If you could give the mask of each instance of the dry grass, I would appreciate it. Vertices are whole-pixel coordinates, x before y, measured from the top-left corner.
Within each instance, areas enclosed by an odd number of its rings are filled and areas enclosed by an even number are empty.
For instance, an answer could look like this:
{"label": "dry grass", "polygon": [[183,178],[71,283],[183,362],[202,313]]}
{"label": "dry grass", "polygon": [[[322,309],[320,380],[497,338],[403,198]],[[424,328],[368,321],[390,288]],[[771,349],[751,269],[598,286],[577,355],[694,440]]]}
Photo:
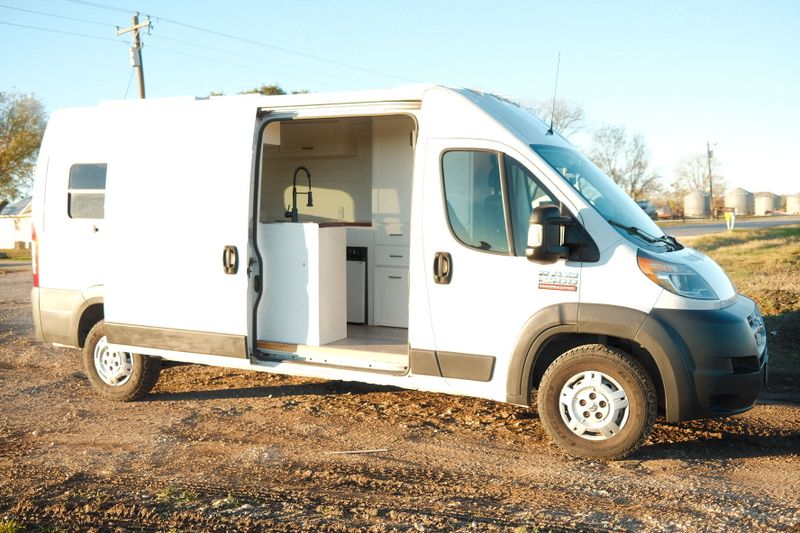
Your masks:
{"label": "dry grass", "polygon": [[31,249],[0,249],[0,261],[4,260],[23,261],[31,261]]}
{"label": "dry grass", "polygon": [[729,234],[710,236],[693,240],[690,245],[706,253],[722,266],[731,278],[740,292],[756,300],[764,313],[770,315],[800,311],[800,227],[782,227],[753,231],[739,231]]}

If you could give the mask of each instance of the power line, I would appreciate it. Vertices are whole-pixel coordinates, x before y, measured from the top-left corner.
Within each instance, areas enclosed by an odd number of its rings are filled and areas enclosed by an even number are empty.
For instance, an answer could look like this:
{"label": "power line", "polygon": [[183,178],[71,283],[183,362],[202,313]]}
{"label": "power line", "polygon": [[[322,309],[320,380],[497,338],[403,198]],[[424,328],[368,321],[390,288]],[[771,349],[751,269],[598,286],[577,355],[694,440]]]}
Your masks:
{"label": "power line", "polygon": [[337,75],[321,72],[267,60],[261,57],[238,53],[225,49],[214,47],[192,42],[168,37],[161,35],[154,34],[149,37],[157,39],[186,45],[246,59],[280,67],[289,68],[296,71],[309,73],[315,75],[332,78],[351,83],[360,84],[364,82]]}
{"label": "power line", "polygon": [[287,53],[331,64],[338,66],[360,71],[367,73],[386,77],[408,82],[414,81],[398,76],[360,67],[314,55],[296,51],[281,47],[237,36],[184,23],[174,20],[153,15],[156,20],[174,24],[198,31],[207,33],[254,45]]}
{"label": "power line", "polygon": [[81,37],[123,44],[122,42],[115,39],[80,33],[53,29],[21,24],[13,23],[4,21],[0,21],[0,24],[47,32],[52,33]]}
{"label": "power line", "polygon": [[[243,65],[209,57],[157,46],[149,45],[148,44],[147,49],[162,51],[211,62],[218,63],[254,72],[270,72],[265,70],[254,68],[250,66]],[[352,87],[345,86],[321,80],[316,80],[305,78],[289,73],[274,72],[274,73],[283,75],[293,77],[299,80],[314,83],[323,83],[329,86],[344,89],[352,89]]]}
{"label": "power line", "polygon": [[[266,60],[260,57],[239,53],[224,49],[200,44],[189,41],[171,38],[159,35],[152,35],[150,36],[163,40],[187,45],[247,59],[286,68],[294,70],[336,79],[358,85],[364,82],[337,75],[296,67],[294,66]],[[21,8],[0,4],[0,8],[2,8],[54,18],[106,27],[119,28],[117,25],[99,22],[92,20],[66,16],[53,13]],[[104,7],[96,3],[74,0],[75,2],[89,5],[95,7]]]}
{"label": "power line", "polygon": [[[230,34],[214,30],[151,14],[150,16],[160,22],[165,22],[180,26],[197,31],[206,33],[282,52],[322,62],[371,74],[385,77],[407,82],[413,82],[415,81],[395,75],[361,67],[311,54],[301,52]],[[120,8],[86,0],[63,0],[68,2],[85,5],[97,8],[128,13],[135,10],[125,10]]]}
{"label": "power line", "polygon": [[[36,26],[0,21],[0,24],[10,26],[69,36],[87,38],[121,44],[128,44],[116,39],[103,37],[81,33],[58,30]],[[148,49],[158,50],[161,51],[227,65],[255,72],[267,72],[267,71],[243,65],[199,55],[175,50],[158,46],[148,45]],[[344,89],[350,89],[353,87],[344,86],[326,81],[309,79],[290,73],[281,73],[284,75],[296,78],[296,79],[313,83],[323,83],[329,86]]]}
{"label": "power line", "polygon": [[106,27],[115,27],[115,25],[103,23],[91,20],[65,16],[57,14],[33,10],[0,4],[0,8],[8,9],[23,12],[39,15],[51,17],[60,19]]}
{"label": "power line", "polygon": [[128,14],[136,10],[120,8],[103,4],[82,0],[65,0],[65,1],[77,4],[80,4],[107,10],[124,13]]}

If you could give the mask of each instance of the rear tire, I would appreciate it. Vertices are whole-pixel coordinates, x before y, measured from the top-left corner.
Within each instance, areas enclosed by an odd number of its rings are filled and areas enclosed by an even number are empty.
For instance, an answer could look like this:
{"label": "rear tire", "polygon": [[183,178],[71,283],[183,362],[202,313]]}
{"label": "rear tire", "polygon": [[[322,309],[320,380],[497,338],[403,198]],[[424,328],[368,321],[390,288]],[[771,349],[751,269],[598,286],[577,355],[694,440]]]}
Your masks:
{"label": "rear tire", "polygon": [[124,352],[114,352],[109,350],[104,330],[104,322],[102,320],[93,326],[87,336],[83,349],[83,360],[85,371],[93,388],[103,397],[115,401],[133,401],[143,398],[155,385],[159,377],[161,368],[161,360],[140,354]]}
{"label": "rear tire", "polygon": [[578,346],[564,353],[550,365],[542,378],[538,393],[538,409],[543,426],[553,441],[571,455],[602,460],[620,459],[637,449],[650,434],[657,414],[657,396],[652,380],[642,365],[623,351],[600,344]]}

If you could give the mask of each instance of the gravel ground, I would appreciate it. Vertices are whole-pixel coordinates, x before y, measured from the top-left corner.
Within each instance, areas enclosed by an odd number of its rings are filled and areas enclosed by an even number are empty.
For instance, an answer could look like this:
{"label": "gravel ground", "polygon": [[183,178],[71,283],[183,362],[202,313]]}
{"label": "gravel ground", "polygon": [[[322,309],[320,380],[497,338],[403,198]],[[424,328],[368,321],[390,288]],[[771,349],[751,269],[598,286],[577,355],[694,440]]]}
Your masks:
{"label": "gravel ground", "polygon": [[657,423],[651,440],[628,460],[606,463],[569,458],[548,441],[534,411],[487,401],[395,389],[199,366],[175,366],[164,371],[155,391],[143,401],[121,405],[95,396],[80,368],[80,352],[37,343],[33,338],[29,296],[30,271],[2,269],[0,281],[0,526],[41,531],[276,531],[507,530],[800,531],[800,395],[796,373],[782,376],[767,388],[755,409],[736,417],[671,425]]}

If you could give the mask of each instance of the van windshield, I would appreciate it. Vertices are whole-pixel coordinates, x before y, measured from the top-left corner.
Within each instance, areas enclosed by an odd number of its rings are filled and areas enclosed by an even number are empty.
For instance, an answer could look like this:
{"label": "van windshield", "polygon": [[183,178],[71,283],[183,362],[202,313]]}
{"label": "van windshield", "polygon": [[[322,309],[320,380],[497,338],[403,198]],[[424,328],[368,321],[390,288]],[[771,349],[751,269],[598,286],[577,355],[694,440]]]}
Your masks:
{"label": "van windshield", "polygon": [[575,150],[556,146],[531,144],[531,148],[555,170],[593,206],[607,220],[624,236],[634,235],[647,242],[658,240],[664,236],[663,232],[630,197],[617,186],[611,178],[606,175],[587,158]]}

